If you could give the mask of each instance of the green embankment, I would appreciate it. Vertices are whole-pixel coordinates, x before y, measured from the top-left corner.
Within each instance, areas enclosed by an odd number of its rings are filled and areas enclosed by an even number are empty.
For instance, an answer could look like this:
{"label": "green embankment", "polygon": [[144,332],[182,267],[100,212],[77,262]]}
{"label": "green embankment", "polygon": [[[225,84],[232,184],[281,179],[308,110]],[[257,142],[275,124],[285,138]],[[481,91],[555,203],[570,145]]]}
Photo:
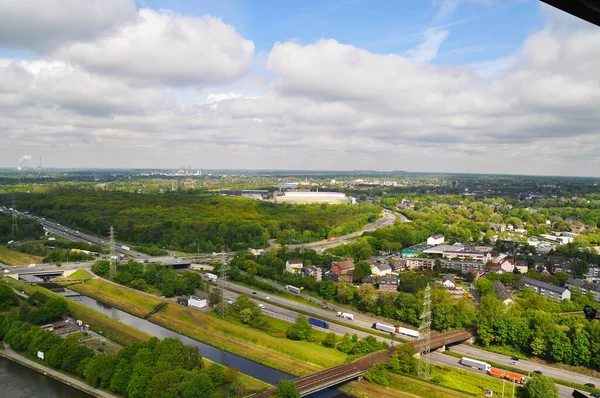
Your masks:
{"label": "green embankment", "polygon": [[[501,394],[503,381],[465,371],[444,366],[433,365],[431,369],[431,377],[429,383],[414,377],[387,372],[389,386],[385,387],[365,381],[351,383],[342,389],[358,397],[369,397],[390,398],[395,397],[452,398],[483,397],[488,388],[494,392],[494,396]],[[525,397],[524,387],[517,386],[515,390],[515,397]],[[512,386],[507,382],[505,392],[512,394]]]}
{"label": "green embankment", "polygon": [[10,249],[5,246],[0,246],[0,262],[9,265],[22,265],[36,263],[41,263],[42,257],[38,256],[34,256]]}
{"label": "green embankment", "polygon": [[[307,341],[293,341],[254,329],[248,326],[190,309],[169,301],[167,305],[151,317],[151,321],[169,329],[214,346],[255,361],[299,376],[308,374],[344,363],[348,356],[342,352]],[[146,315],[162,301],[147,294],[99,279],[92,279],[83,284],[70,286],[72,289],[118,308],[134,315],[142,317]],[[197,320],[208,328],[209,332],[199,326],[185,312],[190,311]]]}
{"label": "green embankment", "polygon": [[[99,312],[89,308],[72,300],[66,300],[70,313],[76,318],[81,320],[95,331],[120,345],[126,345],[141,342],[148,340],[151,336],[144,332],[109,317]],[[8,278],[2,278],[17,290],[21,291],[28,295],[38,291],[49,296],[62,298],[62,296],[44,288]],[[247,394],[259,392],[271,387],[269,384],[244,374],[240,374],[240,382],[245,386],[245,390]],[[207,366],[214,363],[208,359],[203,358]],[[84,270],[79,270],[84,272],[89,278],[89,274]]]}

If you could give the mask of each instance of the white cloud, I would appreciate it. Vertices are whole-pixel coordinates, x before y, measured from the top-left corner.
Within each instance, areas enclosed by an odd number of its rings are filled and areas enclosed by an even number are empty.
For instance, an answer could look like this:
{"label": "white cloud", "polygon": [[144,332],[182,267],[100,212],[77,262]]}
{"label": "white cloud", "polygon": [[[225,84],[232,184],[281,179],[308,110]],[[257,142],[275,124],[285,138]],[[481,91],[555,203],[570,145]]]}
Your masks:
{"label": "white cloud", "polygon": [[443,42],[448,36],[449,32],[446,30],[442,30],[435,28],[427,28],[424,33],[424,38],[423,42],[413,49],[407,51],[407,54],[412,61],[418,63],[427,63],[436,58],[440,47]]}
{"label": "white cloud", "polygon": [[234,28],[211,16],[197,17],[189,17],[166,11],[157,12],[149,9],[141,9],[137,21],[121,27],[112,34],[103,36],[95,41],[74,43],[59,49],[52,54],[53,59],[65,60],[80,65],[90,71],[114,76],[136,84],[155,85],[221,84],[235,80],[245,73],[252,63],[254,51],[254,44],[240,36]]}
{"label": "white cloud", "polygon": [[0,0],[0,45],[17,48],[24,48],[43,53],[70,42],[92,40],[104,33],[109,32],[121,25],[135,19],[137,15],[133,1],[127,0]]}
{"label": "white cloud", "polygon": [[[24,62],[0,61],[0,164],[12,166],[23,153],[43,154],[45,164],[58,166],[177,167],[182,163],[204,168],[354,169],[403,169],[417,171],[487,172],[597,175],[599,169],[600,97],[600,31],[581,29],[557,31],[554,25],[530,36],[502,68],[485,74],[491,65],[439,67],[394,54],[378,54],[332,40],[321,40],[312,44],[276,43],[264,63],[270,74],[257,76],[251,74],[225,86],[212,85],[198,89],[192,83],[188,102],[183,94],[178,105],[169,93],[177,94],[177,87],[164,88],[163,82],[173,83],[174,71],[150,79],[154,86],[134,84],[132,69],[113,73],[84,62],[48,61]],[[114,49],[116,36],[108,36],[94,45],[102,48],[106,39]],[[180,26],[179,17],[154,13]],[[127,34],[126,46],[136,42],[134,34]],[[252,79],[262,80],[258,91]]]}

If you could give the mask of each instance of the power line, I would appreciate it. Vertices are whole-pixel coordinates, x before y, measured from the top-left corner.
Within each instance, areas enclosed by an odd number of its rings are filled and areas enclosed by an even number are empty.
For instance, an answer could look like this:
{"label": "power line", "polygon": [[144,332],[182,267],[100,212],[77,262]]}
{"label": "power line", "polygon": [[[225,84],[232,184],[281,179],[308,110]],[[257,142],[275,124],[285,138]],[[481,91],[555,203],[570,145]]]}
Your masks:
{"label": "power line", "polygon": [[220,275],[217,281],[217,289],[219,289],[219,293],[221,301],[217,309],[221,317],[225,318],[228,314],[228,307],[225,301],[225,294],[227,277],[227,273],[230,267],[224,260],[220,267],[219,271]]}
{"label": "power line", "polygon": [[114,229],[112,225],[110,228],[110,253],[109,278],[112,282],[113,281],[116,274],[117,265],[116,262],[116,253],[114,235]]}
{"label": "power line", "polygon": [[14,198],[13,196],[12,205],[12,220],[11,233],[13,240],[16,240],[17,236],[18,226],[18,222],[17,211]]}
{"label": "power line", "polygon": [[418,365],[418,377],[427,381],[430,377],[430,368],[429,357],[431,346],[431,299],[430,286],[428,285],[425,290],[423,305],[423,311],[421,317],[421,325],[419,328],[419,351],[420,357]]}

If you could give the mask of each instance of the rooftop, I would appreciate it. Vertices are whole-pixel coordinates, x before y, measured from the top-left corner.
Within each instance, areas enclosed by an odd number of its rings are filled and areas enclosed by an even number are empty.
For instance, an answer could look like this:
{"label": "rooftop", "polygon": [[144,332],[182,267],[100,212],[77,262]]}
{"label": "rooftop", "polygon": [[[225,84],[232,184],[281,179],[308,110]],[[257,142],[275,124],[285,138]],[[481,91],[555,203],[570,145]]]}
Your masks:
{"label": "rooftop", "polygon": [[507,300],[515,301],[511,294],[508,291],[504,285],[504,284],[497,280],[493,281],[493,285],[495,292],[495,293],[499,300],[503,302]]}
{"label": "rooftop", "polygon": [[523,283],[527,284],[541,288],[561,294],[562,294],[568,289],[561,287],[548,283],[532,279],[528,277],[524,277],[520,279]]}

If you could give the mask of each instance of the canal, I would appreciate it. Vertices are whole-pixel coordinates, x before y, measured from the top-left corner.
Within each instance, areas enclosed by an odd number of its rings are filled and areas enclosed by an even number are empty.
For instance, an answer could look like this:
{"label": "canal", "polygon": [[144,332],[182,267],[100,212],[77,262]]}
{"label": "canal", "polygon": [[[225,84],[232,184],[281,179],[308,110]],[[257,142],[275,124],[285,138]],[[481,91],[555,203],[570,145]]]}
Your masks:
{"label": "canal", "polygon": [[[239,369],[240,372],[276,386],[280,379],[293,379],[293,376],[277,370],[203,343],[160,326],[138,317],[132,315],[113,307],[86,296],[76,296],[70,298],[88,307],[103,313],[108,316],[161,339],[169,337],[179,338],[184,344],[191,345],[198,347],[200,355],[208,359],[226,366]],[[328,389],[317,393],[311,394],[309,398],[342,398],[351,396],[332,389]]]}

